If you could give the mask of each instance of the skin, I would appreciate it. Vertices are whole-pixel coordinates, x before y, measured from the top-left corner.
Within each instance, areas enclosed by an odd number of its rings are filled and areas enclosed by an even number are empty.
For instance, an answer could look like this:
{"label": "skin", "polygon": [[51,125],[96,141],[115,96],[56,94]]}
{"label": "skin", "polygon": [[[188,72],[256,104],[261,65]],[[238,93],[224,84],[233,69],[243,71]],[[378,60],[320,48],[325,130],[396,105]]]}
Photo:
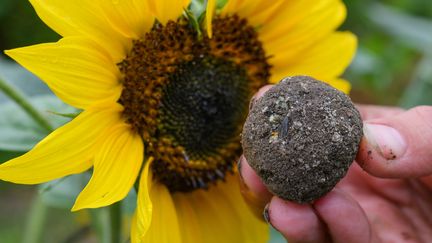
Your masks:
{"label": "skin", "polygon": [[[310,204],[298,204],[280,199],[269,192],[249,165],[243,155],[239,162],[240,179],[242,183],[242,193],[252,209],[258,214],[264,210],[267,222],[280,232],[290,243],[337,242],[363,243],[394,242],[432,242],[432,107],[424,106],[418,107],[405,111],[399,108],[357,105],[367,130],[372,125],[384,126],[400,135],[395,139],[386,140],[382,138],[386,131],[380,133],[375,129],[369,130],[361,142],[356,160],[352,165],[346,176],[333,190],[323,197]],[[265,86],[252,99],[251,104],[265,93],[272,86]]]}

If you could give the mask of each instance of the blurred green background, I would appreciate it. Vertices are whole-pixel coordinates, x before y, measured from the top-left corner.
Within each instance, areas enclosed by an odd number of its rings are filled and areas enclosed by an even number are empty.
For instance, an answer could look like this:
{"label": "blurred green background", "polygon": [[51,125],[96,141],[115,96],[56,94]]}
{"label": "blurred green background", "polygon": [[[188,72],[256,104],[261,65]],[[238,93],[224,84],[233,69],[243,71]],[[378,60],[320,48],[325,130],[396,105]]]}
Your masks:
{"label": "blurred green background", "polygon": [[[354,101],[360,103],[401,106],[407,108],[419,105],[432,105],[432,0],[345,0],[348,10],[348,17],[341,29],[353,31],[359,37],[359,48],[356,58],[345,74],[345,78],[351,81],[353,87],[351,95]],[[74,188],[63,188],[65,184],[54,182],[42,193],[45,204],[35,201],[36,187],[10,184],[0,181],[0,243],[36,242],[35,237],[26,238],[30,234],[39,234],[30,230],[35,223],[46,229],[41,236],[42,242],[96,242],[97,234],[88,229],[91,224],[104,222],[103,213],[96,217],[94,213],[71,214],[68,209],[72,206],[74,196],[61,194],[66,190],[78,193],[88,178],[71,177],[66,180],[76,180]],[[42,23],[26,0],[0,0],[0,50],[59,40],[59,36]],[[0,115],[0,162],[19,155],[48,133],[34,125],[31,120],[4,96],[0,93],[0,114],[11,113],[10,109],[15,111],[13,117]],[[13,63],[0,53],[0,77],[22,90],[38,108],[44,111],[53,110],[64,112],[74,112],[71,108],[52,98],[48,89],[32,75]],[[51,122],[58,126],[68,120],[52,114],[47,114]],[[275,233],[273,242],[284,242]],[[49,210],[48,218],[42,218],[43,210]],[[50,205],[47,209],[44,205]],[[9,126],[13,123],[14,127]]]}

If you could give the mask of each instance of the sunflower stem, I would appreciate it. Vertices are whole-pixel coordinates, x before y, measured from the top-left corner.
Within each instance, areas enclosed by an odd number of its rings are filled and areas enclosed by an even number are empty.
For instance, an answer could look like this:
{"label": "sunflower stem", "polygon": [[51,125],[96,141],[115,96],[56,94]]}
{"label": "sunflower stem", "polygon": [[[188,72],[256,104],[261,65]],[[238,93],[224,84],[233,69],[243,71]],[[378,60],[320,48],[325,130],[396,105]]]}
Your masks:
{"label": "sunflower stem", "polygon": [[121,207],[121,202],[119,202],[114,204],[109,207],[110,219],[110,233],[111,243],[120,243],[121,239],[121,216],[122,212]]}
{"label": "sunflower stem", "polygon": [[31,117],[38,123],[40,127],[41,127],[48,132],[54,131],[52,126],[38,110],[32,106],[21,92],[5,81],[1,79],[0,80],[0,90],[10,98],[18,105]]}

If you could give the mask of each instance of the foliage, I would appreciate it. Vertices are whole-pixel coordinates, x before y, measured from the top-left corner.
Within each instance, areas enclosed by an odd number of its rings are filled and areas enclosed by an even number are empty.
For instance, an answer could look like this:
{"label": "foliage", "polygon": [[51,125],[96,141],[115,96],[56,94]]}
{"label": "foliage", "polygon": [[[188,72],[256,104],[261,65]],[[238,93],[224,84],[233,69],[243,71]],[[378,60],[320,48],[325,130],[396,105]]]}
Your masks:
{"label": "foliage", "polygon": [[346,73],[346,78],[353,83],[352,97],[356,102],[389,105],[399,105],[407,108],[417,105],[428,105],[432,104],[431,74],[420,67],[430,64],[432,41],[432,5],[429,0],[389,0],[385,1],[363,0],[350,0],[346,2],[348,9],[348,18],[343,28],[351,30],[359,36],[359,50],[353,63]]}

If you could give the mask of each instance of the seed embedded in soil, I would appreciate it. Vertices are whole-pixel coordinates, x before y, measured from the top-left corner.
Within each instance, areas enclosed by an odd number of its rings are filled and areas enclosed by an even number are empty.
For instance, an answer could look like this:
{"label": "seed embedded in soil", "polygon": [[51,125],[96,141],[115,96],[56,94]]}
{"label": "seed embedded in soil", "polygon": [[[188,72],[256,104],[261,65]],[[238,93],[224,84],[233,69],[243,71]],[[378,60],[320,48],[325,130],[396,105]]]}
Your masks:
{"label": "seed embedded in soil", "polygon": [[253,104],[243,128],[242,143],[244,154],[250,165],[256,172],[270,191],[283,199],[303,203],[309,203],[321,197],[331,190],[345,175],[349,167],[355,158],[362,135],[362,122],[360,114],[348,96],[325,83],[306,76],[285,77],[279,84],[274,86]]}

